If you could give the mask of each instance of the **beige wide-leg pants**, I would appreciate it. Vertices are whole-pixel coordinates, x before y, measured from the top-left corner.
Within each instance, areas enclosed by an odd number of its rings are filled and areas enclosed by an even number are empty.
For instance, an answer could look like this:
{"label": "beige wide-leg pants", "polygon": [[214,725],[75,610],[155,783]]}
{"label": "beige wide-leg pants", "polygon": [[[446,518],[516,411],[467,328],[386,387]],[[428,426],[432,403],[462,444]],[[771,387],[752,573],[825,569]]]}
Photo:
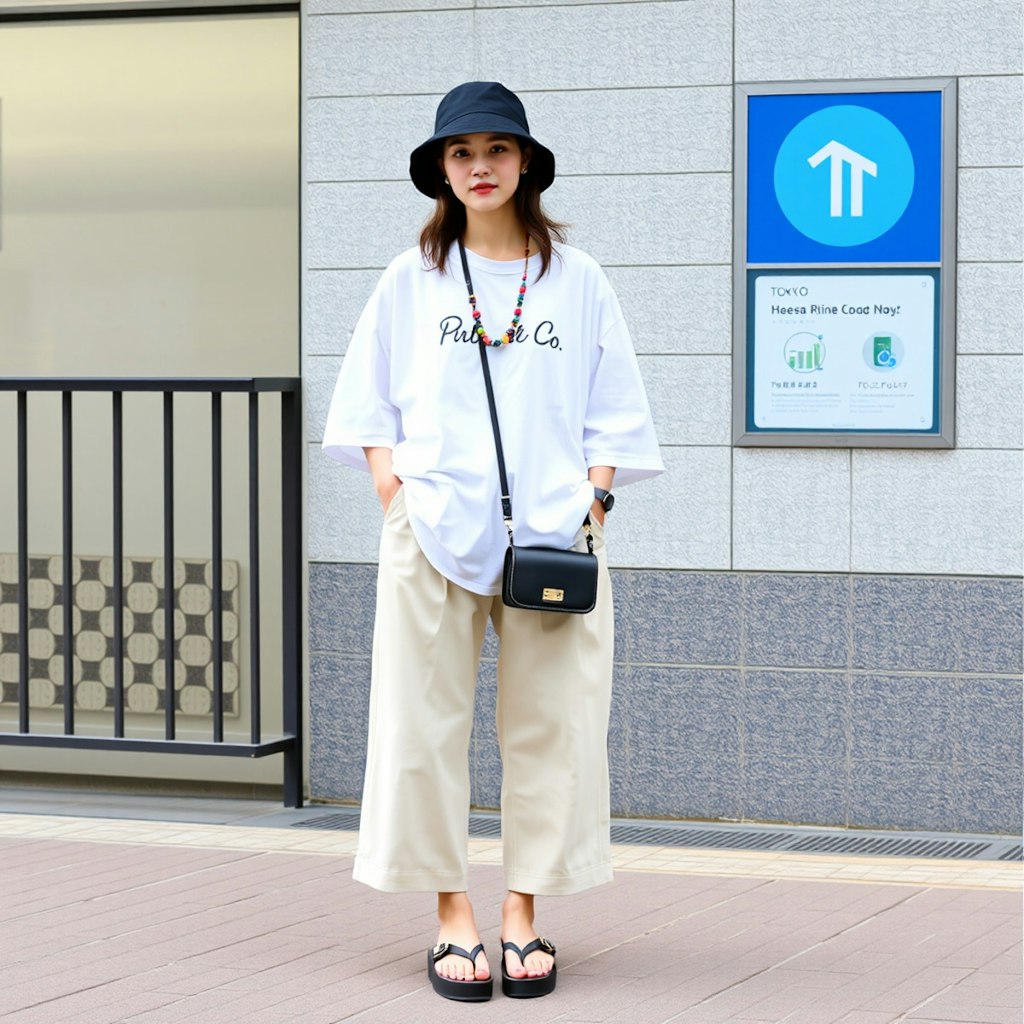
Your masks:
{"label": "beige wide-leg pants", "polygon": [[600,525],[594,527],[595,551],[599,560],[599,589],[596,610],[586,615],[518,610],[503,606],[501,598],[477,595],[447,580],[430,565],[413,537],[401,488],[386,512],[381,543],[373,656],[367,763],[354,879],[385,891],[465,891],[468,883],[469,748],[478,665],[488,616],[499,637],[497,730],[503,765],[501,804],[505,881],[509,890],[544,895],[570,894],[611,880],[607,743],[613,660],[612,595]]}

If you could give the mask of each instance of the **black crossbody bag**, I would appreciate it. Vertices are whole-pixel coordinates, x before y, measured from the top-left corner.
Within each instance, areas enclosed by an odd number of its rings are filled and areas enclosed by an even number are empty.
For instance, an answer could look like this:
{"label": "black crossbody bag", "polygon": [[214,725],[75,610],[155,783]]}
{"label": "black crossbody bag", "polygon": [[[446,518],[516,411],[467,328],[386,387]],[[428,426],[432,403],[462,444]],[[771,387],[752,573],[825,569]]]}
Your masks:
{"label": "black crossbody bag", "polygon": [[[588,552],[552,548],[519,546],[514,543],[511,499],[507,478],[493,388],[485,345],[478,341],[498,465],[501,489],[501,509],[509,540],[504,560],[502,598],[505,605],[521,609],[588,614],[596,605],[598,579],[598,562],[594,550],[589,514],[583,524]],[[474,292],[464,247],[460,239],[459,247],[467,288],[471,296]]]}

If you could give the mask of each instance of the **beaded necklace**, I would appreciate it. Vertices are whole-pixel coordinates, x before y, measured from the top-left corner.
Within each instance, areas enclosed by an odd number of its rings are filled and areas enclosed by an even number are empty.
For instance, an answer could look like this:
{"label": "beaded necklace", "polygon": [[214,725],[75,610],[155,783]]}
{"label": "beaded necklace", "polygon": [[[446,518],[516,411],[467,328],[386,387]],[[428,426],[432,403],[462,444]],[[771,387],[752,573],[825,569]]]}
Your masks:
{"label": "beaded necklace", "polygon": [[497,339],[492,339],[486,332],[481,319],[481,314],[476,305],[476,298],[468,272],[468,266],[464,263],[467,280],[467,287],[475,326],[474,329],[481,343],[488,346],[498,347],[512,343],[521,319],[523,303],[527,289],[527,279],[529,260],[529,237],[527,234],[523,273],[518,292],[514,313],[509,328]]}

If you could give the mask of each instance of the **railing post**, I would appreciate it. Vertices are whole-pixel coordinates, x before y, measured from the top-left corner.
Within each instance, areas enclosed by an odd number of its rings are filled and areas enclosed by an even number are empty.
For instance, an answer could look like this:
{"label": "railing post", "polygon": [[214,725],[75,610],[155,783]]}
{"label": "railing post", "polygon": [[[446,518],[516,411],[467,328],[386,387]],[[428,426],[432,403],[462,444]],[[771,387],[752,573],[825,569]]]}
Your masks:
{"label": "railing post", "polygon": [[73,535],[73,512],[72,391],[64,391],[62,395],[62,489],[63,547],[62,570],[63,641],[64,731],[66,735],[74,735],[75,690],[74,685],[74,622]]}
{"label": "railing post", "polygon": [[171,740],[175,738],[175,693],[174,562],[174,392],[166,391],[163,396],[164,426],[164,601],[164,619],[165,627],[164,650],[165,680],[164,696],[165,700],[165,738]]}
{"label": "railing post", "polygon": [[19,733],[29,733],[29,721],[29,582],[27,478],[27,393],[20,390],[17,394],[17,456],[18,520],[19,614],[19,682],[18,693],[19,715]]}
{"label": "railing post", "polygon": [[[280,754],[283,758],[283,795],[286,806],[300,807],[304,800],[304,656],[302,459],[303,455],[301,381],[295,378],[0,378],[0,391],[17,394],[17,555],[18,731],[0,731],[0,745],[62,749],[125,751],[258,758]],[[112,403],[111,449],[113,566],[109,601],[114,619],[108,630],[102,607],[100,629],[113,637],[113,735],[76,734],[76,651],[75,596],[73,431],[75,392],[109,392]],[[178,392],[211,394],[212,500],[213,714],[213,738],[176,737],[177,687],[175,536],[175,397]],[[129,591],[125,571],[125,426],[123,397],[125,391],[162,395],[163,565],[163,614],[147,615],[146,629],[163,626],[163,650],[157,660],[164,668],[164,739],[126,736],[129,655],[125,619]],[[33,564],[29,554],[29,394],[61,392],[61,511],[62,591],[56,606],[63,612],[63,731],[30,732],[32,665],[29,646],[33,613],[28,583]],[[249,571],[251,688],[250,742],[224,742],[224,614],[223,393],[248,394],[249,474]],[[261,717],[260,392],[280,396],[282,555],[281,561],[282,735],[263,739]]]}
{"label": "railing post", "polygon": [[215,391],[211,394],[211,455],[212,477],[211,481],[212,559],[213,673],[213,738],[215,742],[224,742],[223,633],[223,605],[222,482],[222,395]]}
{"label": "railing post", "polygon": [[284,802],[287,807],[301,807],[303,802],[303,782],[302,773],[304,740],[302,676],[303,668],[302,645],[302,533],[301,510],[302,494],[301,385],[296,384],[294,389],[281,392],[282,583],[283,643],[283,731],[296,737],[292,748],[284,753]]}
{"label": "railing post", "polygon": [[260,620],[260,527],[259,504],[260,497],[259,446],[259,392],[253,391],[248,396],[248,454],[249,480],[250,628],[250,740],[254,745],[261,741],[261,643]]}
{"label": "railing post", "polygon": [[124,592],[123,569],[124,550],[123,545],[123,397],[121,392],[115,390],[112,395],[112,437],[113,501],[113,569],[112,589],[113,605],[114,679],[114,737],[124,737]]}

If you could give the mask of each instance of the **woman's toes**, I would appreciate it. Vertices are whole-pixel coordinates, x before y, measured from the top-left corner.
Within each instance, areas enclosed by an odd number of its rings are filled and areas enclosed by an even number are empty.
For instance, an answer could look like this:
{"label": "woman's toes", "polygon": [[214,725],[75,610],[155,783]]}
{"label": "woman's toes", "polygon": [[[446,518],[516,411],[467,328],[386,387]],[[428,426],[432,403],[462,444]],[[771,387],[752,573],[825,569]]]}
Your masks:
{"label": "woman's toes", "polygon": [[508,973],[511,977],[519,979],[527,976],[528,972],[517,956],[513,953],[507,951],[506,956],[506,966]]}
{"label": "woman's toes", "polygon": [[455,981],[478,980],[487,980],[490,976],[490,971],[486,961],[480,954],[476,963],[472,964],[464,958],[456,955],[452,955],[444,958],[435,965],[435,970],[438,976]]}
{"label": "woman's toes", "polygon": [[552,960],[549,956],[537,954],[532,954],[527,957],[525,966],[530,977],[537,977],[546,975],[550,973]]}

